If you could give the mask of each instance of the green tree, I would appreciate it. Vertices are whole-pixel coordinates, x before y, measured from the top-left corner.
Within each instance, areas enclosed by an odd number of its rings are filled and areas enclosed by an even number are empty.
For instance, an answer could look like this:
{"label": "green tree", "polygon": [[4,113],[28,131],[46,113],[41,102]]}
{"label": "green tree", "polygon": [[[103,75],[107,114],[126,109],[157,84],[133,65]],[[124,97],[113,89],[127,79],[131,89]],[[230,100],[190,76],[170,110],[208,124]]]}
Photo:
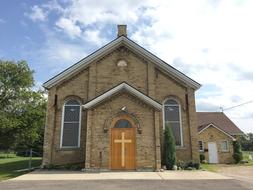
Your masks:
{"label": "green tree", "polygon": [[164,135],[163,152],[163,165],[165,165],[167,169],[171,170],[172,168],[173,170],[173,166],[176,165],[176,156],[175,141],[171,128],[168,124],[166,124],[165,129]]}
{"label": "green tree", "polygon": [[39,139],[43,138],[43,131],[45,119],[46,101],[44,97],[44,92],[38,91],[33,90],[34,84],[33,76],[33,72],[25,61],[20,61],[16,62],[10,61],[4,61],[0,60],[0,149],[17,149],[18,147],[22,147],[27,148],[35,146],[36,142],[41,141]]}
{"label": "green tree", "polygon": [[253,133],[248,133],[248,134],[241,136],[240,140],[241,146],[243,151],[253,151]]}
{"label": "green tree", "polygon": [[233,157],[235,161],[235,163],[239,163],[243,158],[243,155],[242,155],[240,142],[236,140],[237,141],[233,141]]}

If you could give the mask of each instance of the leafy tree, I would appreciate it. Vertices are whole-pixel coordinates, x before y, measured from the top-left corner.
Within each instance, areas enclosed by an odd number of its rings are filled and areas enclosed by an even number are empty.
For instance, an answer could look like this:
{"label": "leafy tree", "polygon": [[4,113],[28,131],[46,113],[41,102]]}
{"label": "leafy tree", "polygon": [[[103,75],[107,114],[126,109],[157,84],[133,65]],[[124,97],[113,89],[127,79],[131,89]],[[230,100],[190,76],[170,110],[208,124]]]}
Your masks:
{"label": "leafy tree", "polygon": [[175,141],[171,128],[167,123],[165,127],[164,138],[164,142],[163,161],[163,165],[165,165],[167,169],[171,170],[172,168],[173,170],[173,166],[176,165],[176,156]]}
{"label": "leafy tree", "polygon": [[[28,148],[35,146],[36,142],[40,141],[39,139],[43,138],[43,131],[45,119],[46,101],[44,97],[44,92],[40,91],[34,91],[33,88],[34,87],[33,72],[25,61],[20,61],[16,62],[10,61],[4,61],[0,60],[0,149],[16,149],[20,147]],[[41,141],[39,146],[43,147],[42,146]]]}
{"label": "leafy tree", "polygon": [[244,135],[240,138],[240,142],[242,147],[242,150],[247,151],[253,151],[253,133],[249,133],[245,135]]}
{"label": "leafy tree", "polygon": [[235,163],[239,163],[243,158],[243,156],[241,150],[241,146],[239,141],[233,141],[233,157],[235,161]]}

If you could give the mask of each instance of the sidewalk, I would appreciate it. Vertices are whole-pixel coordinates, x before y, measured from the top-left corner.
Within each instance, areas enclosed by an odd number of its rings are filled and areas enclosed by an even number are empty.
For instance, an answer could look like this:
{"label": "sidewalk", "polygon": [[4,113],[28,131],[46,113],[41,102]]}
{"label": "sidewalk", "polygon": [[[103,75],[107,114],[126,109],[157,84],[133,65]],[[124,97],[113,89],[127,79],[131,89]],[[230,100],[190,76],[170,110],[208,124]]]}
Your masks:
{"label": "sidewalk", "polygon": [[50,171],[42,170],[39,170],[11,179],[13,181],[38,180],[110,180],[114,179],[131,180],[173,180],[213,180],[222,179],[220,180],[229,179],[234,179],[220,174],[206,171],[176,171],[154,172],[107,172],[89,173],[74,171],[70,171],[48,170]]}

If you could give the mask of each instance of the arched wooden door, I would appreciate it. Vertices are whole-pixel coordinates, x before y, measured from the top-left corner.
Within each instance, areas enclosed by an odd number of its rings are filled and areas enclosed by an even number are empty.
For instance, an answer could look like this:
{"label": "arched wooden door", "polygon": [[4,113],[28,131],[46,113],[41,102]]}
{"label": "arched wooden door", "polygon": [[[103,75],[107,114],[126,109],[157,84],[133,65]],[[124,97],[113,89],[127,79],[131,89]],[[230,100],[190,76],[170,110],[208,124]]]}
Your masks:
{"label": "arched wooden door", "polygon": [[116,118],[115,118],[113,122],[113,127],[111,130],[111,169],[120,170],[131,170],[135,169],[135,158],[136,160],[135,153],[136,152],[135,145],[135,126],[131,119],[132,118],[130,118],[126,116],[121,116]]}

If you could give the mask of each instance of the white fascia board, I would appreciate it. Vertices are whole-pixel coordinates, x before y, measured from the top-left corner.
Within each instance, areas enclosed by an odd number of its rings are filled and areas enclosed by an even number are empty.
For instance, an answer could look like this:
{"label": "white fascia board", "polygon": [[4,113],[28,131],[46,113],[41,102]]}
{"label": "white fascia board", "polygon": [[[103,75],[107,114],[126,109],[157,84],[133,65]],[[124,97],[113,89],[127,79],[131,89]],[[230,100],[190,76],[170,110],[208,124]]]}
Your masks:
{"label": "white fascia board", "polygon": [[138,53],[139,53],[148,59],[152,60],[154,64],[155,64],[171,74],[177,78],[181,79],[183,81],[190,86],[195,89],[199,89],[201,86],[200,84],[188,77],[174,68],[170,66],[166,63],[146,50],[132,41],[127,38],[124,38],[123,41],[126,42],[125,45],[129,46],[138,51]]}
{"label": "white fascia board", "polygon": [[91,54],[85,58],[78,62],[74,65],[68,68],[64,71],[55,77],[49,80],[43,84],[43,87],[47,89],[51,88],[52,87],[57,83],[67,78],[74,73],[80,69],[82,69],[89,65],[89,64],[95,60],[99,57],[104,55],[111,51],[114,47],[121,43],[122,41],[123,35],[115,40],[109,43],[97,51]]}
{"label": "white fascia board", "polygon": [[211,126],[215,128],[223,133],[228,136],[233,140],[235,140],[235,138],[223,130],[218,127],[212,123],[210,124],[204,128],[200,131],[197,133],[199,134],[203,132],[205,130]]}
{"label": "white fascia board", "polygon": [[157,109],[160,110],[162,109],[162,105],[152,99],[144,94],[135,89],[129,85],[125,83],[123,83],[115,87],[101,95],[87,103],[83,105],[84,110],[85,109],[88,109],[102,101],[107,98],[120,91],[121,90],[125,89],[126,90],[130,93],[134,95],[142,100],[148,104],[151,105]]}
{"label": "white fascia board", "polygon": [[100,49],[93,53],[88,56],[77,63],[43,84],[43,88],[44,86],[47,90],[48,89],[52,87],[59,82],[67,78],[74,73],[80,69],[82,69],[86,67],[95,60],[100,57],[106,54],[115,48],[118,44],[123,43],[130,48],[139,53],[143,56],[150,60],[159,67],[171,74],[175,77],[181,80],[191,87],[195,89],[200,89],[201,85],[188,77],[174,68],[170,66],[166,63],[137,44],[129,39],[123,36],[122,36],[109,43]]}

